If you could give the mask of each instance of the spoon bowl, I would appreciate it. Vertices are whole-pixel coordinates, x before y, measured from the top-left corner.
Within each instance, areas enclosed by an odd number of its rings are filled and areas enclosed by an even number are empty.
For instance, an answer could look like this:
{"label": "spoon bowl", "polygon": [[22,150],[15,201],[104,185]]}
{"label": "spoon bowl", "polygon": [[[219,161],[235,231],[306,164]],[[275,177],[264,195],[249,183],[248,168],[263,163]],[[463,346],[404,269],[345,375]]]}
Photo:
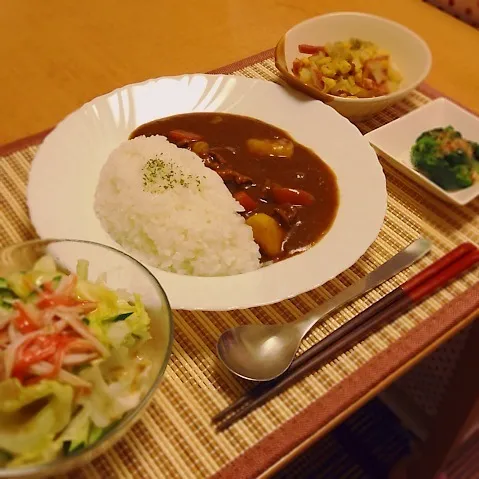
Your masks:
{"label": "spoon bowl", "polygon": [[245,325],[227,330],[220,337],[217,344],[217,353],[220,359],[231,372],[245,379],[260,381],[269,381],[279,376],[289,368],[304,337],[317,323],[326,319],[330,313],[389,279],[425,255],[430,249],[430,241],[420,238],[384,263],[375,270],[307,314],[302,318],[292,323],[272,325]]}
{"label": "spoon bowl", "polygon": [[294,322],[293,324],[271,325],[247,325],[225,331],[221,336],[217,345],[217,353],[227,368],[237,375],[245,379],[264,381],[272,380],[287,370],[291,363],[299,346],[303,336]]}

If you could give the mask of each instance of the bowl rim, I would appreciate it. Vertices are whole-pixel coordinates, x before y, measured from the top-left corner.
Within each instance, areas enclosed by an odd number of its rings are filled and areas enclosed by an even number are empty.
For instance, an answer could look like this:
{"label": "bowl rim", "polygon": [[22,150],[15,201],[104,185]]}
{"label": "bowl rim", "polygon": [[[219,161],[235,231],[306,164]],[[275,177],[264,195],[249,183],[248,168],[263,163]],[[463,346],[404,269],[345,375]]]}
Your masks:
{"label": "bowl rim", "polygon": [[[426,41],[418,34],[404,25],[391,19],[363,12],[345,11],[343,12],[335,12],[319,15],[306,19],[301,22],[296,24],[285,32],[278,42],[274,50],[275,64],[279,71],[284,75],[286,80],[290,80],[288,83],[309,95],[328,103],[335,102],[347,104],[355,103],[359,104],[370,103],[368,104],[376,103],[387,100],[393,100],[402,96],[407,92],[416,88],[419,84],[423,82],[430,72],[432,64],[432,53]],[[325,93],[302,82],[290,72],[288,65],[284,59],[284,64],[279,61],[285,58],[284,49],[287,35],[295,29],[306,24],[316,22],[319,18],[323,18],[340,17],[338,16],[363,17],[367,17],[394,26],[415,39],[421,45],[426,56],[425,63],[421,75],[413,82],[406,87],[403,86],[394,92],[376,97],[366,98],[361,98],[341,97]]]}
{"label": "bowl rim", "polygon": [[[49,462],[11,468],[0,467],[0,479],[42,476],[59,473],[65,473],[75,467],[75,462],[84,455],[92,454],[91,460],[105,452],[119,440],[140,417],[153,397],[164,376],[167,366],[170,361],[174,339],[174,325],[172,308],[165,291],[159,281],[146,266],[130,255],[111,246],[93,241],[62,238],[39,238],[10,245],[0,249],[0,253],[24,246],[64,242],[89,244],[108,249],[125,257],[141,268],[153,282],[159,291],[166,306],[169,331],[164,360],[159,369],[151,386],[135,408],[129,411],[109,430],[97,441],[75,453],[68,456],[59,456]],[[56,467],[61,469],[57,472],[50,470]],[[107,445],[110,440],[114,441]],[[94,450],[98,450],[96,455]]]}

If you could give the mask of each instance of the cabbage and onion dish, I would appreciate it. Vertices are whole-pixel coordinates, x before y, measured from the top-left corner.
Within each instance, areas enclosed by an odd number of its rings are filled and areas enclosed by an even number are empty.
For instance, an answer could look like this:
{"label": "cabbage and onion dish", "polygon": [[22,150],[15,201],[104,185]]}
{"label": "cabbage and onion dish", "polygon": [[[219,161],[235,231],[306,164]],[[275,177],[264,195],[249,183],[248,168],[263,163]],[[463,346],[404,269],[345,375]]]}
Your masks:
{"label": "cabbage and onion dish", "polygon": [[78,261],[76,274],[66,274],[58,270],[52,257],[43,256],[29,272],[18,272],[0,280],[0,467],[11,467],[48,462],[60,455],[70,455],[95,442],[118,422],[126,413],[136,407],[148,390],[148,376],[152,366],[149,360],[141,357],[141,348],[150,337],[150,319],[139,296],[108,288],[103,277],[93,281],[88,281],[88,261]]}
{"label": "cabbage and onion dish", "polygon": [[386,95],[398,90],[402,80],[402,76],[393,64],[389,52],[380,48],[373,42],[352,38],[345,41],[338,41],[321,45],[312,45],[302,44],[298,46],[299,53],[308,55],[294,60],[292,71],[302,82],[325,93],[340,97],[359,98],[368,98]]}

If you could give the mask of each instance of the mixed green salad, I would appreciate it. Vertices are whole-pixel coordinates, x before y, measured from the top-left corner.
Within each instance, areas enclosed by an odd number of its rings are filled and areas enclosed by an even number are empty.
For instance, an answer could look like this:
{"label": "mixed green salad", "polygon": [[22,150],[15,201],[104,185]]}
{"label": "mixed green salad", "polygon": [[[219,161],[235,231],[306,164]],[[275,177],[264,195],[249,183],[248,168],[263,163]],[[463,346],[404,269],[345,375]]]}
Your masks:
{"label": "mixed green salad", "polygon": [[122,418],[126,412],[136,407],[147,391],[150,362],[139,355],[139,349],[150,336],[149,329],[150,319],[139,296],[109,289],[101,277],[95,282],[88,280],[88,263],[82,260],[78,261],[77,274],[65,274],[59,271],[52,257],[45,256],[38,261],[31,271],[16,273],[0,280],[0,468],[47,462],[59,455],[69,455],[95,442]]}
{"label": "mixed green salad", "polygon": [[463,138],[461,133],[450,126],[443,128],[436,128],[422,133],[417,139],[411,150],[411,159],[414,167],[432,181],[446,190],[456,190],[470,187],[479,177],[479,143],[474,142]]}

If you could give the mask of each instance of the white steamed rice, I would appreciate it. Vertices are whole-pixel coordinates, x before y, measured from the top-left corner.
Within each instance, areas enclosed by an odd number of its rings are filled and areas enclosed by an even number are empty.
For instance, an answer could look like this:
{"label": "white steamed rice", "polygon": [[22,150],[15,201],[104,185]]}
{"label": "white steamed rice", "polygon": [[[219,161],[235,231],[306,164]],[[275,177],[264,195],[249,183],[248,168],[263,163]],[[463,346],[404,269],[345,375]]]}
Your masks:
{"label": "white steamed rice", "polygon": [[146,262],[163,270],[184,274],[200,276],[215,276],[239,274],[259,268],[259,248],[253,239],[252,230],[238,213],[242,208],[233,198],[221,179],[215,172],[204,166],[201,160],[194,152],[171,145],[164,136],[140,137],[124,142],[112,152],[102,169],[95,197],[95,212],[105,230],[125,249]]}

